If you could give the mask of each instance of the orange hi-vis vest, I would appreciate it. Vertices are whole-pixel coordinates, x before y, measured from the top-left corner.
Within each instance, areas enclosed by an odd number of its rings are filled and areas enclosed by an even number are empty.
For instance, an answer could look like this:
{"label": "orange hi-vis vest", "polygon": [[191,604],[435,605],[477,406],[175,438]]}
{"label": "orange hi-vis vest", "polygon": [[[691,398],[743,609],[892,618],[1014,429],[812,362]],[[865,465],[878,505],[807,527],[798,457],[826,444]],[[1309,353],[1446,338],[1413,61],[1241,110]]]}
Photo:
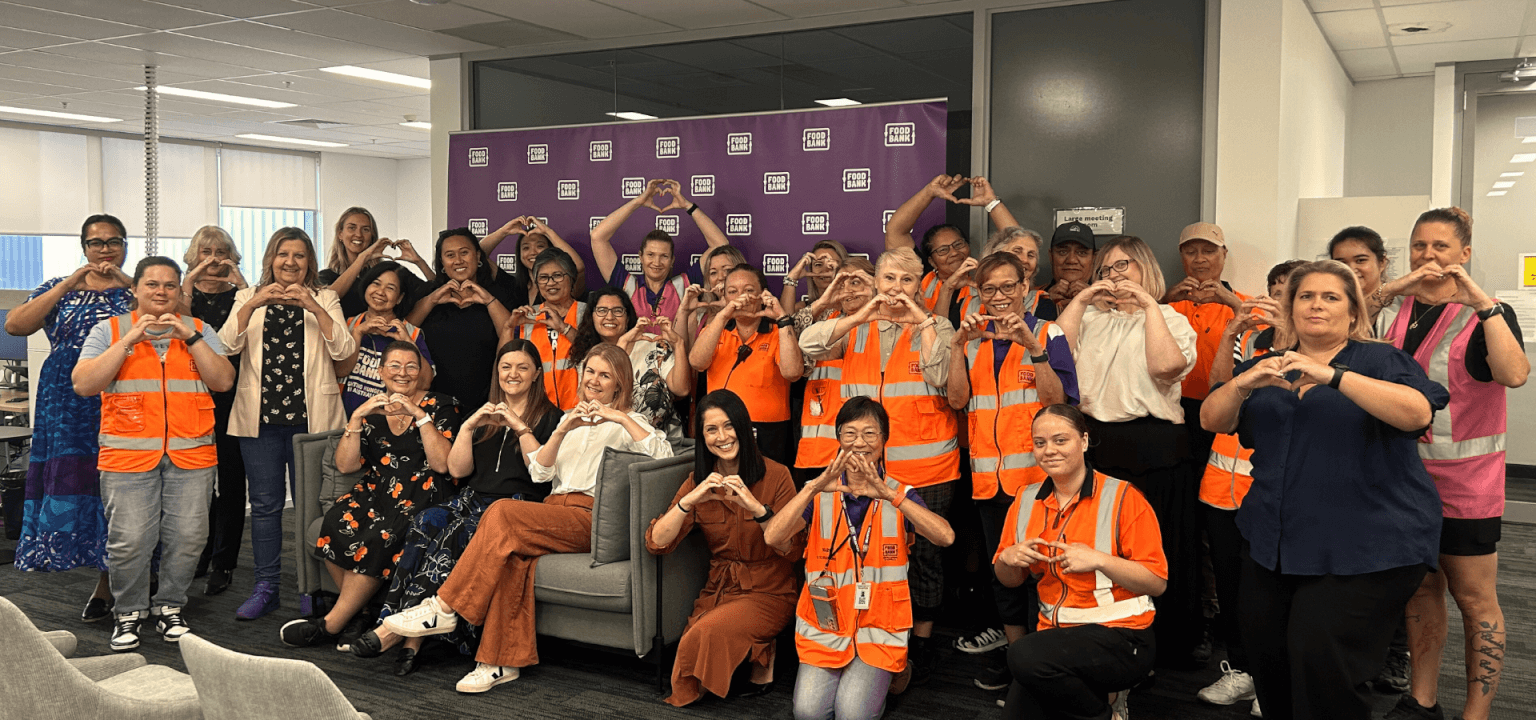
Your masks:
{"label": "orange hi-vis vest", "polygon": [[[1235,316],[1235,311],[1228,306],[1215,302],[1198,304],[1190,300],[1181,300],[1169,305],[1188,319],[1196,334],[1196,344],[1197,356],[1195,366],[1182,381],[1182,397],[1203,401],[1208,396],[1210,389],[1209,376],[1216,353],[1228,350],[1218,347],[1226,326]],[[1232,290],[1241,301],[1252,300],[1251,296]]]}
{"label": "orange hi-vis vest", "polygon": [[[103,471],[132,473],[152,471],[167,453],[178,468],[189,470],[208,468],[217,464],[214,430],[214,402],[184,341],[172,339],[163,363],[148,337],[131,347],[117,375],[102,393],[98,468]],[[112,343],[118,342],[139,316],[138,311],[109,319]],[[183,315],[180,320],[199,335],[204,330],[202,321]]]}
{"label": "orange hi-vis vest", "polygon": [[[722,333],[710,365],[706,370],[708,387],[712,390],[729,389],[739,396],[748,410],[752,421],[758,423],[781,422],[790,420],[789,398],[790,383],[779,370],[780,338],[779,328],[771,321],[760,319],[757,324],[757,332],[744,342],[732,321]],[[738,363],[742,347],[751,347],[750,352]]]}
{"label": "orange hi-vis vest", "polygon": [[[1018,495],[1010,511],[1015,514],[1015,544],[1039,537],[1066,543],[1082,542],[1103,553],[1118,557],[1120,511],[1127,492],[1137,492],[1127,483],[1095,471],[1092,497],[1079,499],[1063,524],[1059,520],[1050,528],[1046,527],[1048,511],[1043,507],[1044,501],[1037,497],[1044,483],[1031,484]],[[1116,584],[1101,572],[1095,571],[1090,582],[1085,573],[1063,573],[1052,563],[1039,581],[1039,629],[1088,624],[1105,624],[1145,615],[1141,627],[1149,627],[1156,610],[1149,595],[1137,595]],[[1093,518],[1092,525],[1085,522],[1085,518]]]}
{"label": "orange hi-vis vest", "polygon": [[857,396],[871,397],[881,403],[892,420],[889,437],[885,449],[885,460],[890,474],[902,478],[915,487],[926,487],[959,479],[959,424],[954,410],[950,408],[945,390],[930,385],[922,376],[920,353],[921,335],[912,333],[912,326],[904,326],[887,362],[882,367],[878,320],[850,330],[843,358],[841,394],[844,401]]}
{"label": "orange hi-vis vest", "polygon": [[[974,500],[995,497],[1000,485],[1005,494],[1015,497],[1020,487],[1042,481],[1046,475],[1038,466],[1033,452],[1032,421],[1043,406],[1038,397],[1035,381],[1035,368],[1022,344],[1012,342],[999,372],[994,372],[995,352],[991,340],[976,339],[967,344],[966,351],[971,397],[966,407]],[[1043,348],[1052,334],[1062,334],[1052,323],[1037,319],[1036,338]]]}
{"label": "orange hi-vis vest", "polygon": [[[835,428],[835,419],[842,406],[841,385],[842,359],[819,360],[808,374],[801,417],[801,434],[794,466],[798,468],[821,468],[829,465],[839,449]],[[834,311],[827,319],[838,317],[840,313]]]}
{"label": "orange hi-vis vest", "polygon": [[[931,271],[924,276],[921,282],[917,298],[928,311],[932,312],[936,309],[939,290],[943,287],[943,282],[937,277],[937,271]],[[951,298],[951,306],[967,307],[972,300],[980,300],[973,286],[967,285],[954,292]]]}
{"label": "orange hi-vis vest", "polygon": [[[556,333],[537,323],[524,323],[520,328],[519,336],[534,344],[538,349],[545,378],[545,391],[551,402],[562,411],[572,409],[578,402],[578,369],[581,358],[570,358],[572,343],[565,334]],[[587,313],[586,302],[574,301],[562,320],[573,330]],[[540,310],[547,309],[547,303],[541,303]],[[552,332],[555,337],[551,343]]]}
{"label": "orange hi-vis vest", "polygon": [[[1237,510],[1252,485],[1252,450],[1242,447],[1237,436],[1233,434],[1216,434],[1200,484],[1199,499],[1206,504],[1223,510]],[[1255,342],[1262,329],[1251,329],[1239,340],[1237,354],[1243,360],[1269,353],[1268,349],[1261,351],[1257,348]]]}
{"label": "orange hi-vis vest", "polygon": [[[903,514],[888,502],[872,501],[858,530],[851,529],[840,492],[826,492],[818,494],[808,530],[805,574],[806,586],[802,588],[796,609],[795,644],[800,661],[814,667],[839,668],[847,666],[856,656],[867,665],[894,673],[901,672],[906,664],[909,633],[913,623],[910,591],[907,580],[909,539]],[[836,628],[821,628],[810,593],[810,585],[825,576],[832,578]],[[871,583],[869,609],[856,609],[857,583]],[[887,478],[887,485],[903,498],[910,487]]]}

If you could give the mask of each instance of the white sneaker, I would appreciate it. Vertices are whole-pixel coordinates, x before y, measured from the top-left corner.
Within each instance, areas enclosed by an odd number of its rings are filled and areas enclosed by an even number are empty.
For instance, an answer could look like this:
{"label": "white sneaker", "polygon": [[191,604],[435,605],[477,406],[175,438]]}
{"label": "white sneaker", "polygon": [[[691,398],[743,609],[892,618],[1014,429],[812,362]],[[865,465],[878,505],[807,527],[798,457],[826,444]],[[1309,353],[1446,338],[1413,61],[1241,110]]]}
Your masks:
{"label": "white sneaker", "polygon": [[155,629],[165,642],[177,642],[184,635],[191,631],[181,615],[181,608],[172,606],[162,606],[151,609],[151,615],[155,620]]}
{"label": "white sneaker", "polygon": [[1131,689],[1128,689],[1117,692],[1111,703],[1111,709],[1112,711],[1111,720],[1130,720],[1130,715],[1128,708],[1128,697]]}
{"label": "white sneaker", "polygon": [[1223,674],[1218,680],[1198,692],[1197,696],[1201,701],[1212,704],[1226,706],[1245,700],[1256,700],[1255,684],[1251,674],[1233,669],[1227,661],[1222,661],[1220,666]]}
{"label": "white sneaker", "polygon": [[140,643],[139,633],[140,629],[140,623],[146,615],[146,611],[135,611],[135,612],[116,614],[114,628],[109,641],[109,649],[115,652],[124,652],[138,648]]}
{"label": "white sneaker", "polygon": [[1263,716],[1259,702],[1256,697],[1251,705],[1250,715],[1257,718],[1262,718]]}
{"label": "white sneaker", "polygon": [[968,654],[978,654],[1004,647],[1007,643],[1006,633],[1000,628],[988,628],[974,636],[957,638],[952,644],[955,649]]}
{"label": "white sneaker", "polygon": [[519,668],[477,663],[476,668],[468,674],[456,684],[456,691],[463,693],[480,693],[485,692],[498,685],[518,679],[520,673]]}
{"label": "white sneaker", "polygon": [[457,624],[457,615],[453,613],[446,613],[442,611],[436,596],[430,596],[413,608],[388,616],[383,622],[383,627],[391,633],[405,637],[422,637],[448,633],[455,629]]}

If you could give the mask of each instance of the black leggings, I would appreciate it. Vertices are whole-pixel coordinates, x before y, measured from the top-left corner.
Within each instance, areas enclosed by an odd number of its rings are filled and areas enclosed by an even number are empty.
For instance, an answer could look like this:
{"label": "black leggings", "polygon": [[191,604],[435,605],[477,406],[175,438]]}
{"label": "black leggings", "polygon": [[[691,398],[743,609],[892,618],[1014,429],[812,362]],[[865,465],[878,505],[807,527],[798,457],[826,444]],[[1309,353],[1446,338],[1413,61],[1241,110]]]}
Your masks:
{"label": "black leggings", "polygon": [[199,566],[218,570],[233,571],[239,558],[244,530],[247,499],[246,472],[238,438],[229,435],[227,431],[234,393],[214,393],[217,461],[217,478],[214,493],[210,500],[209,535]]}
{"label": "black leggings", "polygon": [[1055,628],[1036,631],[1011,644],[1008,649],[1008,664],[1013,677],[1002,716],[1010,720],[1032,720],[1037,718],[1099,720],[1108,716],[1107,694],[1128,689],[1152,670],[1155,658],[1155,635],[1150,629],[1135,630],[1091,624],[1066,628]]}

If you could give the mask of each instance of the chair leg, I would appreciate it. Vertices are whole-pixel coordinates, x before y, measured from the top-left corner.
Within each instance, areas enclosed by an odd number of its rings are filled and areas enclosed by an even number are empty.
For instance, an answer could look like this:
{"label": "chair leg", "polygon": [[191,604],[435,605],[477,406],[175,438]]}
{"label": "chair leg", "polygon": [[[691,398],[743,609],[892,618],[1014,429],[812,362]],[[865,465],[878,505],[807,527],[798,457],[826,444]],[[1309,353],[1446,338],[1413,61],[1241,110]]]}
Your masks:
{"label": "chair leg", "polygon": [[664,651],[665,645],[662,621],[665,616],[663,609],[663,579],[662,556],[655,556],[656,564],[656,632],[653,638],[651,652],[656,662],[656,679],[658,695],[665,692],[665,670]]}

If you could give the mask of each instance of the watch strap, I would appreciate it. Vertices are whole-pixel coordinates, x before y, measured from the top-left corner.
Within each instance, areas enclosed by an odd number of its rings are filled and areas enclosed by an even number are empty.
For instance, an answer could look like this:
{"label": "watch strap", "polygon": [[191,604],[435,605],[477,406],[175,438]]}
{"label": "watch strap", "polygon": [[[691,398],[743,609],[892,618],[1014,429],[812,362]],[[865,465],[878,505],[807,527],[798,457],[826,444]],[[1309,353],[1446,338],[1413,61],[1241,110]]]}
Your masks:
{"label": "watch strap", "polygon": [[1476,314],[1480,321],[1486,321],[1490,319],[1495,315],[1502,315],[1504,311],[1502,303],[1496,302],[1493,306],[1485,310],[1477,311]]}
{"label": "watch strap", "polygon": [[794,317],[790,315],[786,315],[777,319],[775,322],[779,328],[788,328],[794,326]]}
{"label": "watch strap", "polygon": [[1050,360],[1048,352],[1043,352],[1039,355],[1032,355],[1030,358],[1031,363],[1037,364],[1047,362]]}

